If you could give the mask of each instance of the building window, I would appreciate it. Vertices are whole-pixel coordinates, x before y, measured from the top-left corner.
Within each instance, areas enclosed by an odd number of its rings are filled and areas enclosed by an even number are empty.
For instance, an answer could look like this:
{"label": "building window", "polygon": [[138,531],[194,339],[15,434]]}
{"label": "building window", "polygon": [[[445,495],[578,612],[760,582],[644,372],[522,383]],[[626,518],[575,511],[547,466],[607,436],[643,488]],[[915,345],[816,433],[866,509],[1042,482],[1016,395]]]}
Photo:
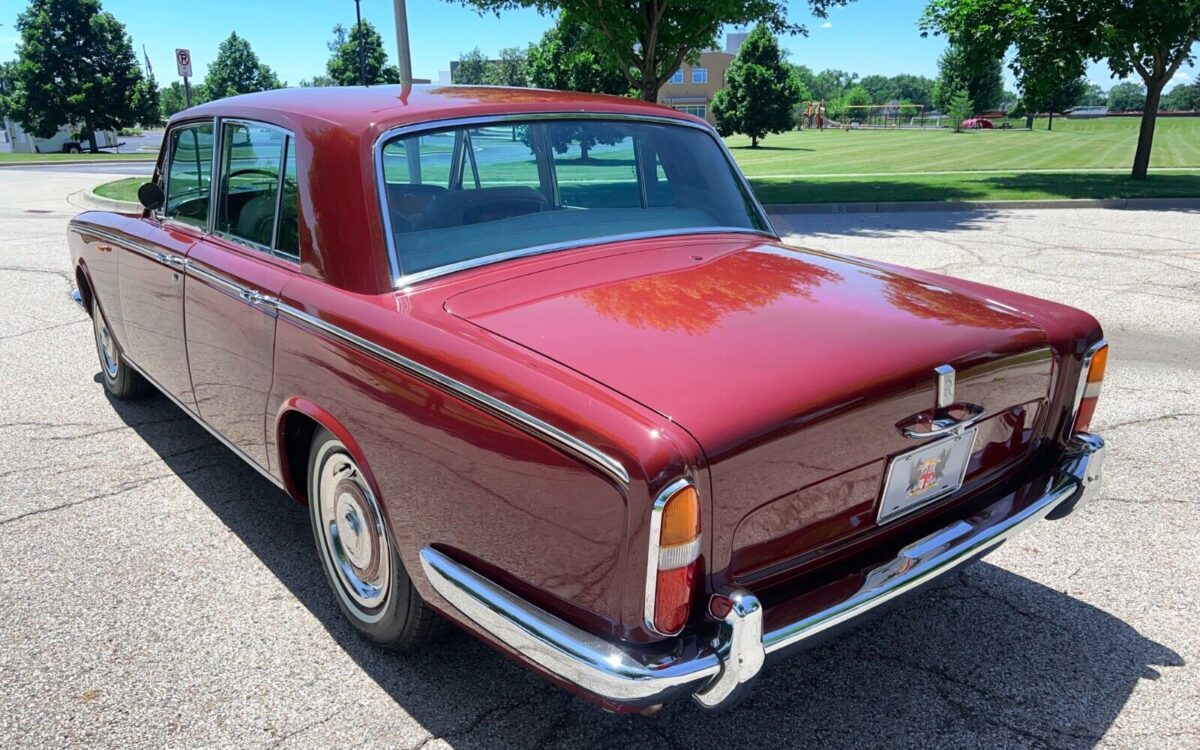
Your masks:
{"label": "building window", "polygon": [[684,75],[682,69],[676,71],[672,77],[668,81],[669,84],[682,84],[684,80]]}
{"label": "building window", "polygon": [[679,111],[704,119],[706,118],[706,105],[673,105],[673,108]]}
{"label": "building window", "polygon": [[701,84],[706,84],[708,81],[708,72],[706,68],[693,68],[692,73],[692,83]]}

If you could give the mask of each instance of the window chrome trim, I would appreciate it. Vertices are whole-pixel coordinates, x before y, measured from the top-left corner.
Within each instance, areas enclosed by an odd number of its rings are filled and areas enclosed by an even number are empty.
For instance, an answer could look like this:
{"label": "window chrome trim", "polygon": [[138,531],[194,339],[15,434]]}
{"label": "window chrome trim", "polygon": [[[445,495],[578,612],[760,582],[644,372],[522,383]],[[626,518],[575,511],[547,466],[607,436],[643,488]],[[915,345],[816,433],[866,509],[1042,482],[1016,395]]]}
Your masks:
{"label": "window chrome trim", "polygon": [[[778,240],[779,236],[725,143],[709,124],[670,116],[649,114],[554,111],[546,112],[504,114],[433,120],[390,128],[378,136],[372,149],[375,162],[377,201],[383,226],[390,273],[394,288],[403,289],[416,283],[452,273],[516,258],[623,240],[708,233],[738,233],[765,236]],[[633,233],[555,243],[485,256],[406,275],[402,269],[393,231],[387,197],[383,153],[384,146],[395,139],[447,129],[485,126],[505,123],[541,121],[545,120],[604,120],[648,123],[689,128],[706,133],[719,147],[751,211],[765,229],[759,230],[736,227],[661,230],[657,232]]]}
{"label": "window chrome trim", "polygon": [[467,401],[487,412],[582,460],[616,481],[624,489],[629,487],[630,474],[619,461],[576,437],[494,397],[433,369],[283,302],[277,302],[276,307],[283,316],[330,336],[355,348],[391,364],[420,379]]}
{"label": "window chrome trim", "polygon": [[651,509],[649,528],[649,537],[644,599],[644,625],[652,633],[667,637],[675,635],[679,632],[667,633],[659,631],[655,625],[656,592],[660,558],[660,536],[663,513],[668,501],[679,492],[689,487],[695,487],[688,478],[682,478],[670,484],[658,494]]}
{"label": "window chrome trim", "polygon": [[[282,219],[281,212],[282,194],[285,178],[289,146],[295,142],[295,134],[286,128],[272,123],[241,117],[218,117],[215,124],[212,190],[210,197],[211,204],[208,233],[245,246],[254,251],[289,262],[299,264],[299,256],[281,251],[276,247]],[[227,123],[249,127],[260,127],[275,130],[281,134],[279,172],[276,179],[276,195],[271,244],[267,246],[217,229],[219,214],[219,199],[225,175],[223,159],[225,140],[224,127]]]}
{"label": "window chrome trim", "polygon": [[[163,201],[161,221],[165,222],[169,221],[194,231],[198,230],[203,234],[209,234],[212,226],[214,194],[215,170],[217,165],[218,143],[219,139],[218,118],[209,116],[184,119],[171,124],[164,136],[164,168],[160,174],[163,182]],[[199,225],[178,219],[175,215],[169,216],[165,214],[170,198],[170,175],[175,156],[171,140],[172,136],[178,131],[205,124],[213,126],[212,141],[213,152],[209,164],[209,206],[204,225]]]}

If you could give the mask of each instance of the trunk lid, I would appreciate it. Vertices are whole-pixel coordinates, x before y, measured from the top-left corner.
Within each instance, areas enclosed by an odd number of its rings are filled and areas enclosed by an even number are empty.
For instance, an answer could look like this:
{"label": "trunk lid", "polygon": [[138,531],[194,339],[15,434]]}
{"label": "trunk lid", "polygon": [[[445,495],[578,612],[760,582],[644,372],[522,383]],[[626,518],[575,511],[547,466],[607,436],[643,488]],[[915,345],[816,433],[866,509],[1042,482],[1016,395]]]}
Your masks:
{"label": "trunk lid", "polygon": [[896,424],[934,406],[934,367],[950,363],[958,372],[958,399],[986,407],[967,481],[1026,453],[1049,391],[1052,363],[1044,331],[1015,309],[855,260],[788,248],[773,241],[743,236],[692,237],[666,240],[510,278],[459,293],[445,302],[449,312],[580,372],[675,421],[695,437],[709,460],[713,489],[711,570],[745,582],[791,567],[874,528],[874,511],[888,457],[917,446],[896,428]]}

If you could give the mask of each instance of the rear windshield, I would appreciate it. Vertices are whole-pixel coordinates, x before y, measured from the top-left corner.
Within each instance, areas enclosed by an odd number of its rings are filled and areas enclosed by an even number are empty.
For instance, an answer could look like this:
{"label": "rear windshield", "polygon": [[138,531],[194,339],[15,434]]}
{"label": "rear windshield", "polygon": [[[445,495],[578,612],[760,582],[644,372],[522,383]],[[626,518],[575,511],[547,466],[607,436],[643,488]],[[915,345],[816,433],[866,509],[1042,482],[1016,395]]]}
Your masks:
{"label": "rear windshield", "polygon": [[639,121],[599,120],[541,120],[443,129],[390,140],[382,148],[382,168],[389,221],[401,274],[411,276],[558,245],[570,246],[633,233],[670,233],[697,230],[769,231],[726,157],[711,135],[697,128]]}

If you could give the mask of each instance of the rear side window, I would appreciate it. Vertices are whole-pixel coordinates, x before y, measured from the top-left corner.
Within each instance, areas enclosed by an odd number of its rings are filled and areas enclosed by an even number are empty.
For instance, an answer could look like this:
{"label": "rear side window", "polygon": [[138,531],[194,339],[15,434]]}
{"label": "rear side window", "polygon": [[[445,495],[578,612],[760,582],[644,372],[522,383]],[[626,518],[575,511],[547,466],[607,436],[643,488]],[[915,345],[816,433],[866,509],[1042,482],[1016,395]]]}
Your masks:
{"label": "rear side window", "polygon": [[166,199],[163,213],[165,217],[204,228],[208,222],[214,132],[212,122],[185,126],[172,130],[169,143],[169,167],[166,188]]}
{"label": "rear side window", "polygon": [[222,125],[221,182],[218,198],[217,232],[266,249],[273,247],[277,213],[280,195],[280,182],[286,135],[283,131],[264,125],[228,121]]}

